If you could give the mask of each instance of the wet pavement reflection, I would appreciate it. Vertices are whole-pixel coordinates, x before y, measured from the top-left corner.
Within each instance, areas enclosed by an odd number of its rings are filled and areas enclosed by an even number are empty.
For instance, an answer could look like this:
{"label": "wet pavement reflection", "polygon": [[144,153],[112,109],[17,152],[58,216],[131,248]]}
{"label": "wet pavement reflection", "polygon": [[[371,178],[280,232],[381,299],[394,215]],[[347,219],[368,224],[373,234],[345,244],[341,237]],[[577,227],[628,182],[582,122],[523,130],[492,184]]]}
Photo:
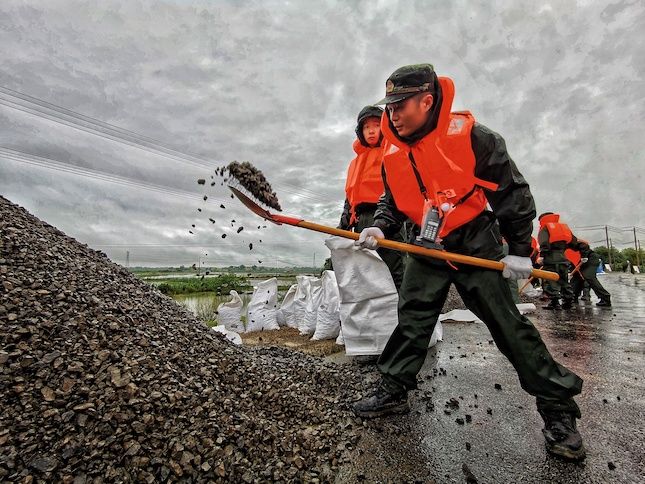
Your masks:
{"label": "wet pavement reflection", "polygon": [[585,381],[582,394],[576,399],[583,413],[579,425],[587,450],[587,459],[581,464],[566,463],[547,454],[541,432],[542,422],[535,408],[534,399],[522,390],[512,367],[495,346],[485,325],[473,323],[444,323],[444,341],[431,350],[420,374],[419,390],[411,393],[412,414],[365,422],[365,436],[357,451],[356,461],[341,472],[339,482],[352,482],[362,479],[368,482],[465,482],[468,471],[481,483],[549,482],[570,483],[607,482],[645,482],[645,394],[643,382],[645,374],[645,275],[609,274],[600,277],[601,282],[612,295],[612,308],[596,308],[597,298],[572,310],[554,312],[542,310],[540,301],[535,300],[538,310],[529,317],[537,327],[555,359],[580,375]]}

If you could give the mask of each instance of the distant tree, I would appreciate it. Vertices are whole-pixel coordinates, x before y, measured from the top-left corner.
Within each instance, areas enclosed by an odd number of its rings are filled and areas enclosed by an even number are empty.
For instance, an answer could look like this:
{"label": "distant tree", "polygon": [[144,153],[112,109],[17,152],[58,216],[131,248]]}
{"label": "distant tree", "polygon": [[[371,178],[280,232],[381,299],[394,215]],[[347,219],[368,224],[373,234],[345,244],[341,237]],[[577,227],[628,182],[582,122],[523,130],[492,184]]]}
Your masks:
{"label": "distant tree", "polygon": [[[623,254],[619,250],[612,246],[611,256],[612,268],[614,270],[622,270],[627,260]],[[608,264],[609,262],[609,250],[604,246],[598,246],[593,249],[603,262],[603,263]]]}
{"label": "distant tree", "polygon": [[[633,266],[637,266],[637,253],[636,249],[632,248],[626,248],[621,251],[621,253],[626,260],[630,261]],[[639,254],[639,261],[642,266],[645,262],[644,258],[645,254],[645,250],[641,249]]]}

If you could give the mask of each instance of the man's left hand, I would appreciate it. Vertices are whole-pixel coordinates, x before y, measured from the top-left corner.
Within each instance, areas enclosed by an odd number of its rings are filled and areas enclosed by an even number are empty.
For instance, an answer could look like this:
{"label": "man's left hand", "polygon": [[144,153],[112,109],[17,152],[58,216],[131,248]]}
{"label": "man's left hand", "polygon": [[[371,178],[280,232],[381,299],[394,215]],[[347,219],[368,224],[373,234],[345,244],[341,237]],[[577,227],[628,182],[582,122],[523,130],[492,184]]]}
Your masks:
{"label": "man's left hand", "polygon": [[524,257],[511,255],[507,255],[500,261],[505,265],[502,273],[504,278],[508,278],[516,280],[529,278],[533,267],[530,257]]}

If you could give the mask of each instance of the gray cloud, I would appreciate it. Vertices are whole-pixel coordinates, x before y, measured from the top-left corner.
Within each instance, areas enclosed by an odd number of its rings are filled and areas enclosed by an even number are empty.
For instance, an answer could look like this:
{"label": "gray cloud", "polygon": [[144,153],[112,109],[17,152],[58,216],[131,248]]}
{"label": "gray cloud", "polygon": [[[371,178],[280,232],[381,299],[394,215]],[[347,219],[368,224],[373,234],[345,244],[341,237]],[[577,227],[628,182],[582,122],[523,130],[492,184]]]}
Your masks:
{"label": "gray cloud", "polygon": [[[540,211],[559,211],[571,225],[643,225],[642,125],[645,100],[643,41],[639,26],[645,24],[645,9],[641,2],[515,2],[493,7],[489,2],[447,2],[429,7],[427,2],[318,2],[229,2],[149,1],[105,2],[4,0],[0,5],[1,85],[148,136],[219,165],[232,160],[250,160],[263,169],[280,194],[285,212],[336,225],[342,204],[345,170],[351,158],[355,115],[362,106],[381,97],[385,79],[398,65],[431,61],[439,73],[453,77],[458,91],[454,109],[470,109],[480,121],[503,135],[513,158],[531,185]],[[220,239],[223,227],[214,228],[197,206],[218,215],[219,203],[204,204],[196,180],[210,171],[0,106],[0,145],[82,167],[194,193],[195,200],[31,166],[0,157],[0,193],[89,245],[102,249],[120,263],[129,245],[132,263],[183,263],[196,260],[203,245],[214,262],[248,263],[273,256],[303,264],[327,254],[320,235],[281,226]],[[227,217],[254,228],[260,223],[217,185],[208,196],[225,201]],[[261,237],[265,245],[255,243],[258,253],[245,246]],[[141,244],[186,245],[190,247],[155,247]],[[197,223],[196,235],[187,234],[191,223]],[[589,233],[593,241],[603,234]]]}

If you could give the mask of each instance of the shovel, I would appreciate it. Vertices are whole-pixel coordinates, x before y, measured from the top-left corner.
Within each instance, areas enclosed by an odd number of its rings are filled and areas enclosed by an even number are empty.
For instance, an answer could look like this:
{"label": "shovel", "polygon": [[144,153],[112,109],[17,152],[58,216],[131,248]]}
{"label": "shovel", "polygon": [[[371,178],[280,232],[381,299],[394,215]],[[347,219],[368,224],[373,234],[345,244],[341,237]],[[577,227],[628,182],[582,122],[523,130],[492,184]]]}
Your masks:
{"label": "shovel", "polygon": [[[531,275],[531,276],[523,286],[519,289],[518,293],[521,294],[524,290],[535,278],[535,276]],[[540,266],[540,268],[542,267],[544,266]]]}
{"label": "shovel", "polygon": [[571,281],[577,272],[580,273],[580,274],[582,278],[582,275],[580,271],[582,263],[583,262],[579,262],[577,266],[573,269],[571,273],[569,273],[569,281]]}
{"label": "shovel", "polygon": [[[458,254],[435,249],[430,249],[415,245],[383,239],[377,239],[378,246],[385,248],[433,258],[451,262],[469,265],[501,271],[504,269],[504,264],[498,261],[491,260]],[[355,240],[359,239],[359,233],[349,231],[322,225],[296,218],[272,213],[263,208],[242,192],[234,187],[228,186],[233,193],[246,207],[259,216],[278,225],[283,224],[305,228],[310,230]],[[559,277],[557,273],[543,270],[533,269],[530,276],[550,280],[557,281]]]}

